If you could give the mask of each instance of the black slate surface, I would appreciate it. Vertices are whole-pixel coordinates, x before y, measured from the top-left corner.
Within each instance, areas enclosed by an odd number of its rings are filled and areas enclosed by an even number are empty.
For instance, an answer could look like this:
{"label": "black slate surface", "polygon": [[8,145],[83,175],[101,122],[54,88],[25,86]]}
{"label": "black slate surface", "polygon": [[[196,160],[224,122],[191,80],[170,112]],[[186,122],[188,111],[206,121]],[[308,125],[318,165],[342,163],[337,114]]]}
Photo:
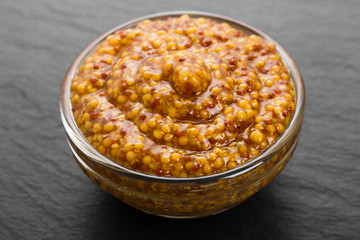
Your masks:
{"label": "black slate surface", "polygon": [[[84,1],[21,1],[0,1],[0,4],[0,235],[0,239],[106,239],[110,238],[127,239],[360,239],[360,55],[360,1],[320,1],[249,1],[164,1]],[[295,154],[289,164],[274,182],[241,205],[227,212],[209,218],[190,220],[174,220],[155,217],[135,210],[104,192],[90,181],[77,166],[67,145],[58,110],[60,88],[65,72],[80,51],[99,34],[125,21],[148,14],[162,11],[183,9],[198,10],[223,14],[256,26],[277,39],[290,53],[299,65],[305,81],[307,93],[307,108],[300,141]]]}

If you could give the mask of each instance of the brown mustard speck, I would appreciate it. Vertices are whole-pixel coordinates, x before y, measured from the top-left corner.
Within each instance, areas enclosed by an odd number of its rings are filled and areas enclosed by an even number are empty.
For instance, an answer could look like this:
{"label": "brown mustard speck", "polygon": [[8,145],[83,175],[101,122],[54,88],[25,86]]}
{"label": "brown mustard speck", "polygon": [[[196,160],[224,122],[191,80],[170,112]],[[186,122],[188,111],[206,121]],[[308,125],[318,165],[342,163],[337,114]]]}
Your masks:
{"label": "brown mustard speck", "polygon": [[84,62],[73,79],[71,87],[71,100],[74,117],[78,126],[85,137],[101,154],[126,167],[146,173],[164,176],[187,177],[209,175],[235,168],[262,153],[279,138],[288,124],[295,109],[294,98],[294,86],[287,70],[273,44],[255,35],[250,36],[226,24],[203,18],[194,18],[184,15],[180,17],[153,21],[145,20],[132,29],[120,30],[106,38]]}

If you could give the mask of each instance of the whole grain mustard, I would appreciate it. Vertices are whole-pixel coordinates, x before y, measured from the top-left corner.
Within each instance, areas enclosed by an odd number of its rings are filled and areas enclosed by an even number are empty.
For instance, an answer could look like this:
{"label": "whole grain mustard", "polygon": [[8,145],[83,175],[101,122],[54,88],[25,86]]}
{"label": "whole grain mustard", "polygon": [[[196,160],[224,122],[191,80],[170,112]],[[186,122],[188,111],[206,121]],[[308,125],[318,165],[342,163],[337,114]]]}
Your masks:
{"label": "whole grain mustard", "polygon": [[71,101],[75,120],[84,137],[102,154],[120,165],[149,174],[177,177],[187,177],[209,175],[232,169],[245,163],[263,152],[278,139],[285,130],[295,109],[294,96],[294,85],[287,70],[273,44],[255,35],[248,35],[223,23],[204,18],[194,18],[184,15],[178,18],[152,21],[145,20],[132,29],[120,30],[109,36],[88,56],[73,79],[71,87]]}

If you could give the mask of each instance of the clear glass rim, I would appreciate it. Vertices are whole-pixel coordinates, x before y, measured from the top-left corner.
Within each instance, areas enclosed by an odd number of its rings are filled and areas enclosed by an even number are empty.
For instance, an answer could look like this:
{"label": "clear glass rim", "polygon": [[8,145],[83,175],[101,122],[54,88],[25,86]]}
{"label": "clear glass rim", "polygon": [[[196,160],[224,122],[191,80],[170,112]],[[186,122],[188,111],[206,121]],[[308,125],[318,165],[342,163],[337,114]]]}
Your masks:
{"label": "clear glass rim", "polygon": [[[145,181],[171,183],[189,183],[210,182],[222,179],[235,177],[247,172],[257,167],[269,159],[280,151],[296,132],[301,125],[304,113],[305,101],[305,89],[303,80],[300,72],[295,62],[290,55],[280,44],[267,34],[260,30],[252,26],[237,20],[221,15],[211,13],[196,11],[172,11],[168,12],[162,12],[141,17],[119,25],[104,33],[94,40],[86,47],[82,51],[73,62],[65,75],[61,91],[60,107],[61,117],[68,138],[84,153],[97,163],[118,173],[130,177],[140,179]],[[211,175],[196,177],[181,178],[152,175],[147,174],[127,168],[118,164],[101,154],[90,144],[87,141],[77,126],[72,112],[72,108],[70,100],[70,88],[71,82],[79,67],[87,56],[93,51],[95,47],[109,35],[119,30],[133,27],[138,23],[147,19],[151,20],[162,19],[169,17],[178,17],[185,14],[194,17],[203,17],[212,19],[221,22],[225,22],[233,27],[243,31],[248,34],[255,34],[260,36],[264,39],[275,44],[276,48],[289,71],[295,86],[296,92],[295,111],[289,124],[280,138],[263,153],[244,164],[233,169],[223,172]]]}

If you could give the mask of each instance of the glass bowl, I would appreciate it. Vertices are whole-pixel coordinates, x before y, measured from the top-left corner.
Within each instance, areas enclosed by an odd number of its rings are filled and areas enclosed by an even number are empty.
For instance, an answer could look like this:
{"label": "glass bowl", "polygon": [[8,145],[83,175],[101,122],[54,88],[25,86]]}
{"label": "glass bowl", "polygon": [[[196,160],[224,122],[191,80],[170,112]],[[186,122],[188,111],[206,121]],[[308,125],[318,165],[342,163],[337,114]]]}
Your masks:
{"label": "glass bowl", "polygon": [[[159,13],[139,18],[120,25],[101,35],[92,42],[79,54],[66,73],[62,87],[60,107],[61,116],[71,150],[80,167],[90,179],[104,190],[127,204],[147,213],[159,216],[175,218],[191,218],[202,217],[218,213],[231,208],[244,201],[272,181],[286,165],[294,152],[298,140],[304,113],[305,101],[305,90],[303,81],[298,68],[292,58],[281,45],[268,35],[254,27],[236,20],[215,14],[189,11]],[[70,99],[70,85],[75,73],[84,60],[94,49],[100,43],[109,35],[119,30],[134,27],[137,23],[147,19],[153,20],[158,19],[164,19],[168,17],[178,17],[186,13],[192,17],[203,17],[227,23],[233,27],[243,31],[247,34],[255,34],[274,44],[284,63],[287,67],[294,83],[296,92],[295,103],[295,111],[289,124],[284,132],[275,143],[262,154],[242,165],[230,170],[220,173],[207,176],[182,178],[154,176],[146,174],[126,168],[115,163],[101,154],[87,142],[78,128],[74,119]]]}

